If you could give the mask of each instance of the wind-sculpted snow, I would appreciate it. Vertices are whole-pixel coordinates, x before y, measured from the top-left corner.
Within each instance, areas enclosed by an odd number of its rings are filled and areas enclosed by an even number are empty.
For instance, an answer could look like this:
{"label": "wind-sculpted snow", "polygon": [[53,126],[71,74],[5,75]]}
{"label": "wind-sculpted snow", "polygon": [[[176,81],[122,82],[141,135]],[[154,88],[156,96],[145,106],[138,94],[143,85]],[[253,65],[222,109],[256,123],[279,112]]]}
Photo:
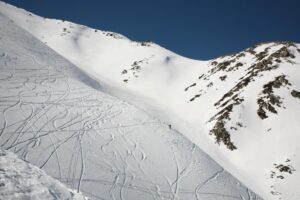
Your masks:
{"label": "wind-sculpted snow", "polygon": [[118,199],[122,200],[147,199],[203,199],[207,200],[240,199],[252,200],[260,198],[234,178],[195,145],[162,121],[154,118],[123,101],[102,92],[101,85],[89,77],[23,30],[14,25],[6,18],[0,15],[0,146],[5,149],[16,153],[23,159],[30,162],[44,170],[50,175],[83,194],[91,199]]}
{"label": "wind-sculpted snow", "polygon": [[4,199],[8,200],[13,199],[33,199],[54,200],[58,199],[65,200],[88,200],[79,194],[66,188],[66,186],[49,176],[45,174],[42,170],[35,166],[31,165],[31,164],[20,159],[13,153],[4,151],[0,149],[0,199]]}

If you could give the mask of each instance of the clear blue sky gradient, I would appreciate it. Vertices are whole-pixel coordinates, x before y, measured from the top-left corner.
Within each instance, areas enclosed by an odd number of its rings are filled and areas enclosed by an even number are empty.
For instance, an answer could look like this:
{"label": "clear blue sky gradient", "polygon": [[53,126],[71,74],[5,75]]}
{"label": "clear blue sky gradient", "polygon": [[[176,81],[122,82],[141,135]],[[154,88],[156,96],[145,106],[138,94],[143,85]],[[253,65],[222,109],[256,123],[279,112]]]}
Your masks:
{"label": "clear blue sky gradient", "polygon": [[300,0],[191,0],[5,0],[3,1],[25,9],[44,17],[62,19],[85,25],[102,30],[107,30],[123,34],[133,40],[143,41],[144,40],[150,40],[175,52],[187,57],[204,60],[242,50],[259,42],[274,41],[291,41],[300,42]]}

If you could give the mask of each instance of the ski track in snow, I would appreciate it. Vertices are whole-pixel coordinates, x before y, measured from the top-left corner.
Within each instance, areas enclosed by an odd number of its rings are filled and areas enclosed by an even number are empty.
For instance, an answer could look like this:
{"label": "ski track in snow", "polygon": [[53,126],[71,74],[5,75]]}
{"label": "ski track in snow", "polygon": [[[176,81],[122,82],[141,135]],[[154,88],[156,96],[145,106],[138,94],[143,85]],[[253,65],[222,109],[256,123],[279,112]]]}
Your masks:
{"label": "ski track in snow", "polygon": [[82,192],[91,199],[111,199],[115,200],[138,199],[170,199],[174,200],[183,199],[215,199],[259,199],[256,195],[243,186],[197,147],[175,131],[168,128],[168,125],[155,119],[125,102],[110,96],[82,81],[78,76],[84,76],[76,71],[75,67],[36,40],[27,33],[15,26],[11,25],[9,21],[0,15],[1,24],[6,24],[0,28],[0,147],[15,152],[22,158],[44,169],[47,173],[76,190]]}

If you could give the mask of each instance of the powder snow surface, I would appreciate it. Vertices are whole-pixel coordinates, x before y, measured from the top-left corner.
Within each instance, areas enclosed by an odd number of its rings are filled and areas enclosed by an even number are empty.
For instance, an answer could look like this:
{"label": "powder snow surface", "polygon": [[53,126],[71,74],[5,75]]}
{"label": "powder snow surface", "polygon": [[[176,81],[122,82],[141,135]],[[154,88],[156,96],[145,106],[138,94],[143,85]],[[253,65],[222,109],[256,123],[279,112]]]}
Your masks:
{"label": "powder snow surface", "polygon": [[[223,198],[252,199],[257,197],[251,193],[243,194],[245,187],[227,180],[234,180],[227,171],[264,199],[281,199],[296,200],[300,198],[300,159],[299,148],[300,84],[299,80],[300,68],[300,48],[298,44],[283,42],[273,42],[258,45],[239,53],[206,61],[197,61],[182,57],[153,43],[132,41],[122,35],[105,31],[96,30],[69,22],[43,18],[1,2],[0,11],[3,16],[2,27],[13,27],[18,30],[2,30],[2,38],[11,38],[12,45],[2,40],[2,60],[1,79],[3,92],[1,97],[4,101],[2,121],[2,146],[17,152],[26,159],[42,167],[50,174],[71,186],[95,198],[131,199],[139,197],[138,190],[145,198],[154,199],[212,199]],[[211,191],[201,192],[206,184],[212,184]],[[24,37],[25,33],[20,27],[29,32],[30,41]],[[41,51],[49,47],[57,53],[48,50]],[[13,38],[22,38],[17,43]],[[211,158],[218,162],[222,167],[213,162]],[[40,44],[33,37],[44,43]],[[13,70],[12,66],[20,67]],[[23,49],[19,47],[22,41]],[[23,114],[17,114],[21,109]]]}

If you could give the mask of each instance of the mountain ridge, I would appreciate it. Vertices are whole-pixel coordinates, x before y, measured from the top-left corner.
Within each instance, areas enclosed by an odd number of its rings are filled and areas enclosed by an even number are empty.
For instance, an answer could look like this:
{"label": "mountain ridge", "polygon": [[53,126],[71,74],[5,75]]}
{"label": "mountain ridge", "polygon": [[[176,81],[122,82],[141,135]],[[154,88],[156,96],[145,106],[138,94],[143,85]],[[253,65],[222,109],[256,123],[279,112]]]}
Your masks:
{"label": "mountain ridge", "polygon": [[[139,109],[132,104],[104,92],[105,86],[91,78],[83,71],[40,41],[33,35],[13,23],[8,18],[0,14],[0,24],[6,29],[0,28],[0,100],[0,123],[1,129],[0,144],[2,148],[16,153],[20,158],[37,166],[72,189],[81,192],[90,199],[204,199],[230,199],[234,198],[255,199],[261,198],[257,195],[230,174],[199,148],[181,134],[168,126],[163,120],[158,119]],[[9,177],[9,173],[3,174]]]}

